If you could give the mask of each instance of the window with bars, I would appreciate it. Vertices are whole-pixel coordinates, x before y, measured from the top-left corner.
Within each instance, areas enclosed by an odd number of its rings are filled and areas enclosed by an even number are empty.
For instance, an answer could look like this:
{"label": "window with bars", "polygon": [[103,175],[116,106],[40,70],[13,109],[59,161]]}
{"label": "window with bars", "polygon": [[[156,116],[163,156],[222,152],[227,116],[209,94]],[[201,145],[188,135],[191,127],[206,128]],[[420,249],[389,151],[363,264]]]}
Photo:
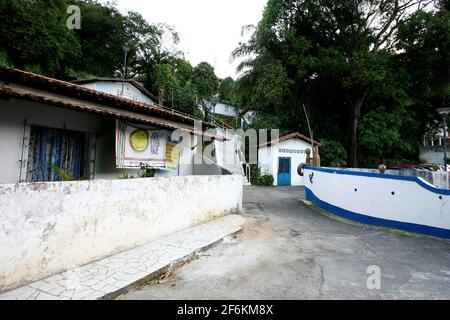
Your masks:
{"label": "window with bars", "polygon": [[50,181],[65,181],[93,179],[95,170],[95,159],[96,139],[95,134],[69,130],[36,126],[29,126],[28,131],[28,143],[24,151],[26,164],[23,167],[27,169],[21,174],[21,181],[31,182]]}

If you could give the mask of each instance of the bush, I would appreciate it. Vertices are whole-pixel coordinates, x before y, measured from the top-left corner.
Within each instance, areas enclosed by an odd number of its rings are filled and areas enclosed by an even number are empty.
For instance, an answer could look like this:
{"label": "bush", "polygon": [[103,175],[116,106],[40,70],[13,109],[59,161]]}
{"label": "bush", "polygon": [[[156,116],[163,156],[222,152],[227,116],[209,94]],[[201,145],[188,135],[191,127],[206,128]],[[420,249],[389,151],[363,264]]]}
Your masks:
{"label": "bush", "polygon": [[261,174],[261,169],[255,165],[251,168],[251,183],[252,185],[263,186],[272,186],[274,182],[274,178],[271,174],[265,173],[266,174]]}
{"label": "bush", "polygon": [[345,149],[343,145],[339,142],[331,140],[321,139],[321,143],[320,147],[319,152],[320,157],[322,166],[333,167],[343,167],[347,165],[347,154]]}
{"label": "bush", "polygon": [[274,177],[272,175],[268,174],[263,174],[265,175],[261,175],[258,180],[258,184],[256,185],[265,186],[273,186],[274,181]]}

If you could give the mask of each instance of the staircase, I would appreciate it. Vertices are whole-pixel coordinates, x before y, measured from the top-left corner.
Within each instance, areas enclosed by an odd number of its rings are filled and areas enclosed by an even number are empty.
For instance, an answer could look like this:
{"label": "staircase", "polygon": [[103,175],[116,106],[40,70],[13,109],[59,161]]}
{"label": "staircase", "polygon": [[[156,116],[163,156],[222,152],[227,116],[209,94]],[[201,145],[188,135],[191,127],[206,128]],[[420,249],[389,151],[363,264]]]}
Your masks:
{"label": "staircase", "polygon": [[245,157],[240,147],[240,143],[237,135],[233,135],[225,130],[221,128],[217,128],[217,134],[226,137],[226,141],[221,141],[215,140],[214,143],[215,143],[216,161],[219,166],[229,171],[233,174],[238,174],[243,176],[243,185],[250,185],[250,165],[246,162]]}

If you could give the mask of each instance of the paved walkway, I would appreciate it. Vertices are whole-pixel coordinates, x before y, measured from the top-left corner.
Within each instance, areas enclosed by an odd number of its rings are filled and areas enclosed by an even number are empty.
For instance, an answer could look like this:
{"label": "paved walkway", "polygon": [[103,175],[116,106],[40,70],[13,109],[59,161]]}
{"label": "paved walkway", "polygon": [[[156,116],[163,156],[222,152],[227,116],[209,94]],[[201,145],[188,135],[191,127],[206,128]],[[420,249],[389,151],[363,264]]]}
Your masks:
{"label": "paved walkway", "polygon": [[[155,282],[133,289],[122,295],[120,299],[397,299],[450,299],[450,243],[422,237],[413,237],[385,230],[378,230],[339,222],[301,203],[299,199],[304,198],[304,187],[244,187],[243,205],[246,222],[238,235],[211,248],[197,259],[179,268],[161,283]],[[370,267],[379,267],[381,279],[380,289],[371,289],[366,285],[372,272]]]}
{"label": "paved walkway", "polygon": [[239,231],[245,219],[238,215],[228,215],[205,224],[185,230],[138,247],[74,269],[41,280],[13,290],[0,294],[0,300],[16,299],[21,300],[47,300],[51,299],[64,300],[93,300],[112,294],[137,282],[154,277],[166,268],[191,256],[197,252],[219,241],[228,235]]}

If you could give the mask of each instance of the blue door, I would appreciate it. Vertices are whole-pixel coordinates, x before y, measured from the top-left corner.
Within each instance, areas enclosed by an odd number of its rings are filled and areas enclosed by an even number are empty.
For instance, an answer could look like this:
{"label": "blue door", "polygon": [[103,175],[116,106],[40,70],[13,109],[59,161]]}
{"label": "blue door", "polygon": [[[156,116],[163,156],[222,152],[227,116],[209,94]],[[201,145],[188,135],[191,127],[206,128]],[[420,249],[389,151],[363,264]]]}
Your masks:
{"label": "blue door", "polygon": [[279,158],[278,173],[277,184],[280,186],[290,186],[291,184],[291,158],[286,158],[281,157]]}

